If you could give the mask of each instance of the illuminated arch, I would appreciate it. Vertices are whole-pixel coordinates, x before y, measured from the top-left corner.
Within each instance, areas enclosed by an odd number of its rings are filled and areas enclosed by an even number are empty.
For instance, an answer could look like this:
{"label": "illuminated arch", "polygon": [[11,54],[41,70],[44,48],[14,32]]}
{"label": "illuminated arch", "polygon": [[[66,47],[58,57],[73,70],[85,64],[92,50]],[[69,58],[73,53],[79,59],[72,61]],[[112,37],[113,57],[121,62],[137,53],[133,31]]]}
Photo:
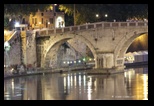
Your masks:
{"label": "illuminated arch", "polygon": [[[66,35],[62,35],[58,34],[60,35],[52,36],[49,41],[50,42],[52,42],[47,44],[49,44],[46,49],[45,51],[44,49],[43,57],[42,66],[45,67],[46,66],[46,62],[45,61],[51,56],[47,54],[50,53],[51,50],[55,49],[59,50],[58,49],[62,43],[63,43],[70,39],[77,39],[82,42],[83,42],[88,46],[92,53],[95,59],[96,55],[96,52],[93,45],[90,43],[90,41],[81,35],[70,34]],[[55,51],[56,53],[56,50]]]}
{"label": "illuminated arch", "polygon": [[148,32],[146,31],[137,31],[139,32],[134,31],[132,32],[131,32],[122,38],[118,45],[115,49],[114,53],[115,55],[115,62],[116,64],[116,60],[119,58],[123,58],[124,60],[124,56],[127,50],[134,40],[138,37],[144,34],[147,34],[148,36]]}

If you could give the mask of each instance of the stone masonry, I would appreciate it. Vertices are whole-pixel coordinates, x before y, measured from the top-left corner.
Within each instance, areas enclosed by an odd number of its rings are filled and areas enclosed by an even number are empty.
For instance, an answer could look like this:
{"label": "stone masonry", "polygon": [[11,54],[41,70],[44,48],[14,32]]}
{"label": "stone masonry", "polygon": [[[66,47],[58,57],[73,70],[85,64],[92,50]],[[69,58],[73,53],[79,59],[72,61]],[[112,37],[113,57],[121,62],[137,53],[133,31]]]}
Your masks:
{"label": "stone masonry", "polygon": [[[92,23],[92,24],[69,27],[61,28],[50,30],[44,30],[32,31],[26,32],[26,43],[21,45],[26,45],[26,53],[23,53],[24,58],[24,62],[27,64],[32,64],[39,63],[40,67],[44,67],[46,63],[48,68],[50,60],[51,60],[55,55],[57,59],[58,54],[57,54],[60,49],[61,45],[65,42],[68,42],[76,51],[81,52],[81,54],[85,55],[86,51],[86,45],[91,51],[95,59],[95,68],[108,68],[119,67],[124,65],[124,55],[126,51],[130,45],[134,40],[136,38],[141,35],[148,34],[148,23],[142,22],[137,23],[131,22],[133,23],[123,22],[115,22],[113,23],[109,22],[105,22],[107,23],[101,22],[103,23]],[[14,64],[20,62],[19,56],[20,48],[19,43],[15,43],[10,47],[12,48],[9,53],[11,58],[10,59],[10,64]],[[46,37],[46,39],[42,40],[40,44],[37,43],[37,41],[38,37],[41,41],[44,37]],[[38,46],[40,48],[38,52]],[[74,43],[78,42],[78,44]],[[74,52],[73,49],[72,52]]]}

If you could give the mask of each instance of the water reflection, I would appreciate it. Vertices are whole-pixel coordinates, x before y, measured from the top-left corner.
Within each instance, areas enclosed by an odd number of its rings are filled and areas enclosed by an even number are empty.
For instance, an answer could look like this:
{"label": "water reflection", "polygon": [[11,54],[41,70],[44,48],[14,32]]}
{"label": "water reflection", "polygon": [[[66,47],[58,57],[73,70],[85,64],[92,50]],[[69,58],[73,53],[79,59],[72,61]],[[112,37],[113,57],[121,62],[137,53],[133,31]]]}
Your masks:
{"label": "water reflection", "polygon": [[102,75],[86,75],[85,72],[76,72],[60,74],[49,74],[30,76],[19,78],[4,80],[4,99],[7,100],[147,100],[148,98],[148,68],[135,68],[133,69],[126,69],[124,73],[111,75],[110,76]]}
{"label": "water reflection", "polygon": [[127,85],[127,89],[129,92],[130,94],[131,92],[133,96],[134,94],[134,99],[139,100],[148,100],[148,68],[137,68],[134,70],[135,69],[130,69],[124,73],[126,81],[125,81]]}

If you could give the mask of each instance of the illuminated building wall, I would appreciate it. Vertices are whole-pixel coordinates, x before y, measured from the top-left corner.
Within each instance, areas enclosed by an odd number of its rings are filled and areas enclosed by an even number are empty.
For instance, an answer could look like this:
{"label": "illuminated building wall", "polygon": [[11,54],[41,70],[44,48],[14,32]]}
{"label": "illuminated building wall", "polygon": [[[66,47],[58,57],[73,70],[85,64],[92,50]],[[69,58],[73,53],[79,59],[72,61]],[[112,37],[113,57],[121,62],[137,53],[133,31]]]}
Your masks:
{"label": "illuminated building wall", "polygon": [[55,27],[58,28],[65,27],[64,13],[60,12],[56,12],[55,21]]}
{"label": "illuminated building wall", "polygon": [[[32,28],[52,28],[56,27],[56,28],[60,27],[64,27],[65,26],[64,17],[64,13],[62,12],[55,12],[55,14],[53,14],[53,10],[51,9],[47,9],[49,10],[41,11],[38,10],[34,16],[32,15],[30,15],[29,19],[29,23]],[[55,27],[54,24],[54,20],[55,22]]]}

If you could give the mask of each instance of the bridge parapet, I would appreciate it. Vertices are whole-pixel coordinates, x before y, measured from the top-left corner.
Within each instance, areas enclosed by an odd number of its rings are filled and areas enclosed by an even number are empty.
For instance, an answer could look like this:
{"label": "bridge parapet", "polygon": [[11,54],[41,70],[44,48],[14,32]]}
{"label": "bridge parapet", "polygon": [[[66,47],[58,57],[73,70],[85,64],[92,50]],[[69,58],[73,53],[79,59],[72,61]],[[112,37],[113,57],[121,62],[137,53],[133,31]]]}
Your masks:
{"label": "bridge parapet", "polygon": [[97,22],[99,23],[84,24],[86,25],[71,26],[62,28],[50,29],[37,31],[37,37],[50,36],[48,35],[59,33],[64,33],[76,31],[80,31],[85,30],[99,28],[107,28],[122,27],[132,27],[136,26],[137,27],[144,26],[148,26],[148,22]]}
{"label": "bridge parapet", "polygon": [[9,37],[7,41],[12,45],[15,40],[19,35],[19,33],[20,32],[14,31],[12,35]]}

